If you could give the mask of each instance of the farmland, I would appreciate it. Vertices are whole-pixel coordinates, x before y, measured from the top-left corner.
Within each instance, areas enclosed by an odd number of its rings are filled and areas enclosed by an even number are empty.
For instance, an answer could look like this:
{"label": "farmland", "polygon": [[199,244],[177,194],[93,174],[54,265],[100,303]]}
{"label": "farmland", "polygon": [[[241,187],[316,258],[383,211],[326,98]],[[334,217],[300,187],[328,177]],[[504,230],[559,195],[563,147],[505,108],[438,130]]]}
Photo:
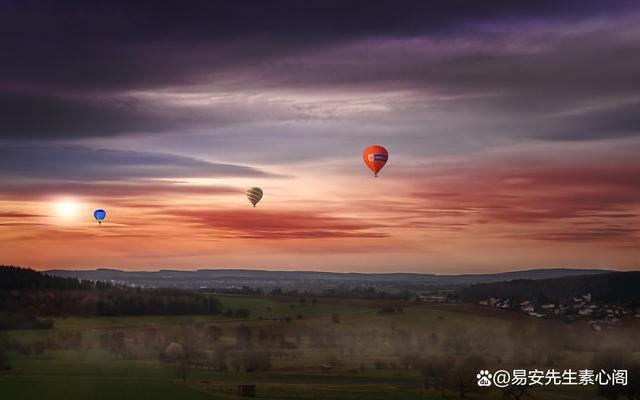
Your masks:
{"label": "farmland", "polygon": [[[392,312],[380,312],[385,301],[378,300],[342,306],[338,300],[314,303],[261,297],[218,296],[224,308],[247,308],[251,316],[244,319],[222,316],[171,316],[56,318],[52,330],[8,330],[4,340],[33,346],[27,351],[10,352],[11,369],[0,374],[0,390],[12,399],[43,398],[106,398],[132,399],[141,397],[195,399],[236,398],[237,384],[256,384],[257,397],[272,399],[435,399],[443,397],[440,389],[426,388],[421,363],[433,357],[448,357],[452,360],[463,360],[471,354],[478,355],[486,367],[589,367],[594,354],[584,350],[592,339],[581,327],[530,318],[507,312],[490,315],[475,313],[476,307],[466,305],[394,307]],[[533,390],[536,398],[555,399],[588,398],[596,396],[595,387]],[[465,398],[501,398],[502,393],[495,390],[478,391],[476,386],[467,384]],[[166,346],[176,342],[189,357],[173,358]],[[447,387],[444,395],[457,397],[460,393]],[[48,343],[46,350],[36,351],[36,343]],[[614,341],[624,344],[625,337],[620,335]],[[122,346],[114,346],[114,338],[120,338]]]}

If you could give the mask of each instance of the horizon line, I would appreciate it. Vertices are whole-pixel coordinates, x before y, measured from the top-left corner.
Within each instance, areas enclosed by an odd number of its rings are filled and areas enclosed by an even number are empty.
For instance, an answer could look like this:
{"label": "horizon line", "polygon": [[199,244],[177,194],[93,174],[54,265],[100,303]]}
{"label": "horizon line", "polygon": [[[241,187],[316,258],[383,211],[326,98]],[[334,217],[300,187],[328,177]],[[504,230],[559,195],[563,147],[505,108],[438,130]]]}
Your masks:
{"label": "horizon line", "polygon": [[460,276],[496,275],[540,271],[596,271],[605,273],[608,272],[640,272],[640,268],[625,270],[618,269],[614,267],[598,267],[594,268],[576,267],[562,267],[534,268],[516,269],[507,271],[495,272],[469,273],[440,273],[418,272],[362,272],[350,271],[346,272],[336,271],[302,270],[279,270],[267,269],[245,268],[203,268],[183,270],[178,269],[138,270],[129,270],[105,267],[86,269],[70,268],[53,268],[39,269],[40,272],[63,271],[81,272],[114,271],[128,273],[155,273],[168,272],[191,273],[214,271],[222,271],[282,273],[307,273],[351,275],[405,275]]}

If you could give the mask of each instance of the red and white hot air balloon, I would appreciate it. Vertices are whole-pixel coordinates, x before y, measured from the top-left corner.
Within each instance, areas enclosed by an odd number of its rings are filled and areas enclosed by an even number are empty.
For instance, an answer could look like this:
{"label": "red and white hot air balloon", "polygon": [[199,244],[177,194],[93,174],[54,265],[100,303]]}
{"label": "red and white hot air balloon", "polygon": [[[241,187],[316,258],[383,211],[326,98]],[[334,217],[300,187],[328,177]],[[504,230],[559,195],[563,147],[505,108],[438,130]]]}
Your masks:
{"label": "red and white hot air balloon", "polygon": [[373,172],[375,177],[377,177],[379,171],[383,168],[386,163],[388,159],[388,154],[387,150],[383,147],[378,145],[373,145],[366,148],[363,153],[363,159],[368,168]]}

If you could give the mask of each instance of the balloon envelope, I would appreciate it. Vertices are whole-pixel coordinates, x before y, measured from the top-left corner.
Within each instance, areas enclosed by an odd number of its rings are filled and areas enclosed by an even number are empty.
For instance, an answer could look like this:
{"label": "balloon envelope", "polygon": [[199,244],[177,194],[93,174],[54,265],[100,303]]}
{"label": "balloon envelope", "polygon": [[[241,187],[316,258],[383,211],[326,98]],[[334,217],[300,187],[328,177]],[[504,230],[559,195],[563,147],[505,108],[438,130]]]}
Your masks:
{"label": "balloon envelope", "polygon": [[99,209],[94,211],[94,217],[100,224],[106,217],[106,211],[101,209]]}
{"label": "balloon envelope", "polygon": [[363,158],[364,162],[367,166],[374,174],[377,177],[378,172],[383,168],[386,163],[388,159],[388,154],[387,150],[383,147],[378,145],[373,145],[366,148],[363,153]]}
{"label": "balloon envelope", "polygon": [[246,193],[249,200],[251,204],[255,207],[258,202],[260,201],[263,196],[263,190],[257,187],[253,187],[249,189],[248,189]]}

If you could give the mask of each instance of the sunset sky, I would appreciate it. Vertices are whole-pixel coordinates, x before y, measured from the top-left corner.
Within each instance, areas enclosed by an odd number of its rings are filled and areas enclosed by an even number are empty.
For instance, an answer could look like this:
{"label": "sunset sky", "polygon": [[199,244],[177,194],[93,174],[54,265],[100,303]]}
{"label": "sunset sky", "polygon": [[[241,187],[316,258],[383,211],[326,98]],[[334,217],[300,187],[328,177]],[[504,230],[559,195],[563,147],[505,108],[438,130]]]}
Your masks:
{"label": "sunset sky", "polygon": [[[0,7],[0,262],[41,269],[109,267],[132,270],[234,268],[377,272],[474,273],[550,267],[638,269],[640,260],[640,3],[620,1],[442,1],[187,1],[171,7],[161,2],[106,2],[100,6],[70,2],[2,1]],[[377,179],[361,162],[364,147],[375,144],[386,146],[391,156]],[[254,210],[244,194],[251,186],[262,187],[265,196]],[[107,220],[99,227],[91,215],[95,208],[107,209]]]}

